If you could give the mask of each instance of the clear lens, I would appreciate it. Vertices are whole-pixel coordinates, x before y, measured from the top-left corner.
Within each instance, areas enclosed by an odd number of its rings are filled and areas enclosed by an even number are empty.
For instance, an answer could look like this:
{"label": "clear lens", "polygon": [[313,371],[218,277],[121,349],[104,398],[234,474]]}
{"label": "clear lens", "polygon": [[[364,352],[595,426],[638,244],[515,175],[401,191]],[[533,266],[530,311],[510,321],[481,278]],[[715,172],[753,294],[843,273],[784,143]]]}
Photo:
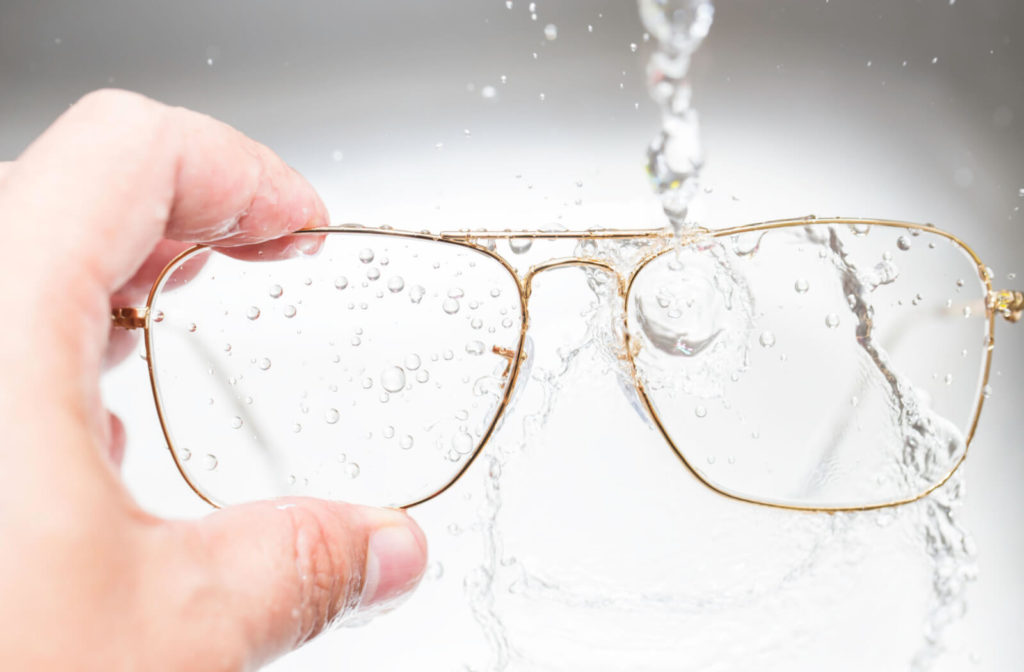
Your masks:
{"label": "clear lens", "polygon": [[981,394],[990,325],[985,303],[986,289],[977,264],[962,246],[940,234],[901,227],[814,224],[733,235],[662,253],[638,272],[628,298],[629,331],[640,383],[667,436],[687,462],[707,482],[722,491],[756,501],[808,508],[849,508],[877,506],[917,497],[945,480],[962,460]]}
{"label": "clear lens", "polygon": [[519,350],[523,316],[517,280],[498,260],[470,247],[417,237],[367,233],[333,232],[315,254],[251,262],[209,250],[198,251],[169,271],[151,306],[149,340],[152,373],[162,417],[180,467],[196,489],[217,505],[285,495],[307,495],[374,505],[408,505],[449,485],[466,465],[491,429],[507,391],[509,355]]}

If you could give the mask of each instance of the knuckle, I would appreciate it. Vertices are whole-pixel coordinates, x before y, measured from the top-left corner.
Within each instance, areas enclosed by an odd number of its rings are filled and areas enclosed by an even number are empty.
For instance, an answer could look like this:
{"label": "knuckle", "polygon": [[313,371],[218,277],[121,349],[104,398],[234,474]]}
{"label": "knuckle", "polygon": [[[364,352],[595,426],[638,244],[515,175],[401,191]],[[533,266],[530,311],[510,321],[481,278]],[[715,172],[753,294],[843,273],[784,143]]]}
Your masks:
{"label": "knuckle", "polygon": [[142,114],[152,113],[159,105],[154,101],[140,94],[120,89],[99,89],[86,94],[82,97],[72,106],[72,110],[81,114],[93,115],[102,117],[119,116],[129,113]]}

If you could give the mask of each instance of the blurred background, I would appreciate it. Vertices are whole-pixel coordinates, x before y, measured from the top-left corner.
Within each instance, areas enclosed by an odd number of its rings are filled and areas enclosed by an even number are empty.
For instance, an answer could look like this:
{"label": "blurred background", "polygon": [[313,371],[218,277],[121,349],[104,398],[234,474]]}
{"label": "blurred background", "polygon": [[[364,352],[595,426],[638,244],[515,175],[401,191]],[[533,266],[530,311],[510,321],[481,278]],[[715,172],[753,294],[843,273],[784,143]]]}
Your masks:
{"label": "blurred background", "polygon": [[[613,669],[720,670],[868,669],[1015,670],[1024,651],[1024,491],[1020,404],[1023,332],[1000,323],[988,403],[965,470],[966,493],[956,515],[973,555],[951,562],[928,554],[928,507],[854,516],[807,516],[755,509],[714,498],[672,464],[664,445],[635,414],[589,336],[602,309],[577,274],[540,281],[532,306],[536,363],[513,415],[490,452],[447,497],[414,511],[430,536],[432,562],[427,581],[404,608],[366,627],[341,629],[276,664],[274,669]],[[336,221],[404,228],[662,226],[665,222],[644,173],[646,147],[660,122],[645,92],[644,65],[653,45],[645,40],[635,3],[625,0],[449,0],[442,2],[335,3],[327,0],[253,1],[3,0],[0,11],[0,158],[13,158],[65,108],[91,89],[119,86],[216,116],[271,147],[312,180]],[[966,239],[993,269],[995,285],[1020,287],[1024,190],[1024,6],[1011,0],[737,0],[719,3],[711,33],[693,61],[694,104],[700,111],[707,161],[698,216],[708,227],[808,214],[881,217],[933,223]],[[146,507],[167,516],[201,516],[207,509],[180,481],[159,434],[142,359],[133,358],[107,376],[104,393],[130,432],[124,477]]]}

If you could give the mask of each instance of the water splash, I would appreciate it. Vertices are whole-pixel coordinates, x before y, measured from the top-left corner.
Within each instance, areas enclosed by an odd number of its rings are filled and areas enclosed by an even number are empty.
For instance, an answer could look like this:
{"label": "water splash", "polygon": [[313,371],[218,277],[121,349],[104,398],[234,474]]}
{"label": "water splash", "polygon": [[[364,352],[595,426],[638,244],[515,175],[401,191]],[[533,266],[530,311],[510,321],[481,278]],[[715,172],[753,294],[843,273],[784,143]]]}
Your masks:
{"label": "water splash", "polygon": [[711,0],[638,0],[643,24],[655,40],[657,48],[650,58],[647,69],[649,95],[660,108],[662,128],[650,144],[647,153],[647,171],[673,228],[678,233],[691,226],[687,219],[691,203],[698,190],[700,173],[703,163],[698,117],[691,104],[692,90],[688,77],[691,58],[708,33],[713,20],[714,9]]}

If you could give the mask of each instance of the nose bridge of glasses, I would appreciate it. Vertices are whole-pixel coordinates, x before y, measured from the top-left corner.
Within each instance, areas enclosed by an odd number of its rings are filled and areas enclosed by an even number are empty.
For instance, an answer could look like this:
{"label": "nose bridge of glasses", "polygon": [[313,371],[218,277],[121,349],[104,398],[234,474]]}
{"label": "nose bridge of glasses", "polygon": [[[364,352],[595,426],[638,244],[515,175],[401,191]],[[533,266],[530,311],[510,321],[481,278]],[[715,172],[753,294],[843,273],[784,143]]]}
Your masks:
{"label": "nose bridge of glasses", "polygon": [[523,291],[525,297],[528,301],[532,293],[533,282],[535,277],[545,272],[562,268],[577,267],[598,269],[606,272],[616,279],[619,296],[624,298],[626,289],[626,282],[622,275],[608,262],[597,259],[571,257],[550,260],[531,267],[526,273],[523,279]]}

